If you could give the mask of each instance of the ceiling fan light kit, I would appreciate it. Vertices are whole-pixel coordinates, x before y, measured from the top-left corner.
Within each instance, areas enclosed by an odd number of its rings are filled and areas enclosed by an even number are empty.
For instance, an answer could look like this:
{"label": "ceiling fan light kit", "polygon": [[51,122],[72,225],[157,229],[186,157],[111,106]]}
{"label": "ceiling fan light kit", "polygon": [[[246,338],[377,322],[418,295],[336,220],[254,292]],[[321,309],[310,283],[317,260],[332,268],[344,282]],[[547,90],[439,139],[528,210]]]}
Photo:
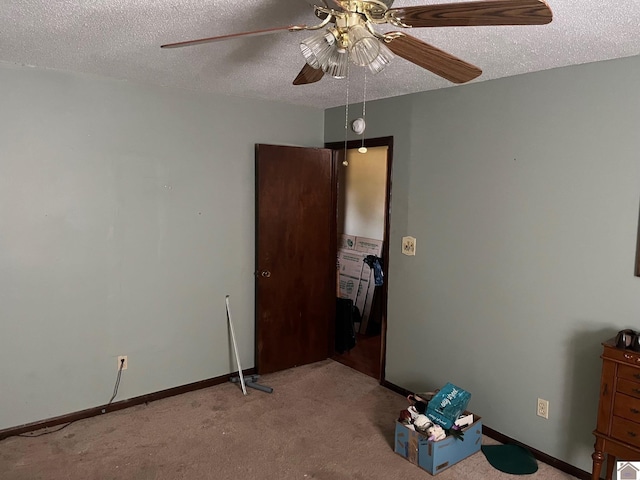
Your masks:
{"label": "ceiling fan light kit", "polygon": [[347,64],[349,60],[356,65],[369,68],[373,73],[378,73],[389,63],[394,56],[390,50],[366,28],[359,23],[350,27],[344,27],[341,31],[333,28],[315,33],[300,43],[300,49],[308,65],[315,69],[319,69],[335,78],[345,78],[347,71]]}
{"label": "ceiling fan light kit", "polygon": [[378,32],[374,27],[378,25],[387,24],[404,29],[435,27],[522,25],[543,25],[552,22],[552,12],[544,0],[477,0],[438,4],[392,8],[394,0],[308,0],[313,6],[315,16],[323,21],[315,26],[299,25],[272,28],[161,45],[162,48],[173,48],[281,32],[296,32],[304,30],[318,30],[299,44],[306,63],[294,81],[294,85],[310,84],[319,81],[325,73],[335,78],[343,78],[347,75],[349,62],[377,73],[384,69],[396,55],[454,83],[464,83],[472,80],[482,73],[481,69],[402,31],[388,32]]}

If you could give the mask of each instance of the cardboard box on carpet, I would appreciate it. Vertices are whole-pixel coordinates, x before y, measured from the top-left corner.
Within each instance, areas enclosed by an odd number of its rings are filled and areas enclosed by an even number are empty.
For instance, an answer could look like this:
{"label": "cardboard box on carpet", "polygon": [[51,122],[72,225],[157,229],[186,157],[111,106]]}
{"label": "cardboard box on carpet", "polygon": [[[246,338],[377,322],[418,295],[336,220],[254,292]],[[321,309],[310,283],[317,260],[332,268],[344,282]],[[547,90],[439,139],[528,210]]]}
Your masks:
{"label": "cardboard box on carpet", "polygon": [[397,421],[395,431],[395,452],[433,475],[436,475],[471,455],[480,451],[482,440],[482,424],[481,417],[474,415],[474,422],[469,426],[463,429],[464,435],[463,440],[450,436],[443,440],[437,442],[429,441],[427,437],[415,431],[412,427]]}

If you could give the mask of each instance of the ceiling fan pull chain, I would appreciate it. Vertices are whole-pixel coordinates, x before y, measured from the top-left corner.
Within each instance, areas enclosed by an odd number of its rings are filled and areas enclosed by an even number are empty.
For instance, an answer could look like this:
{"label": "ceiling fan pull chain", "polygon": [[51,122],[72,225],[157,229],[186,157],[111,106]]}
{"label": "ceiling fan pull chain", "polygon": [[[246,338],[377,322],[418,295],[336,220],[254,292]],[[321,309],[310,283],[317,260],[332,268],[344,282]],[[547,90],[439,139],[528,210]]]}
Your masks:
{"label": "ceiling fan pull chain", "polygon": [[347,148],[348,126],[348,122],[349,100],[349,86],[350,82],[349,67],[349,63],[347,64],[346,81],[347,81],[346,88],[346,93],[345,116],[345,135],[344,150],[344,154],[343,165],[348,167],[347,152]]}
{"label": "ceiling fan pull chain", "polygon": [[367,149],[364,144],[365,142],[364,132],[366,128],[366,103],[367,81],[367,72],[364,68],[364,81],[363,94],[362,115],[362,119],[365,126],[362,131],[361,136],[362,134],[362,141],[361,146],[358,151],[363,154],[367,152]]}
{"label": "ceiling fan pull chain", "polygon": [[366,113],[366,102],[367,82],[367,73],[365,68],[364,73],[364,82],[363,101],[363,107],[362,114],[364,120]]}

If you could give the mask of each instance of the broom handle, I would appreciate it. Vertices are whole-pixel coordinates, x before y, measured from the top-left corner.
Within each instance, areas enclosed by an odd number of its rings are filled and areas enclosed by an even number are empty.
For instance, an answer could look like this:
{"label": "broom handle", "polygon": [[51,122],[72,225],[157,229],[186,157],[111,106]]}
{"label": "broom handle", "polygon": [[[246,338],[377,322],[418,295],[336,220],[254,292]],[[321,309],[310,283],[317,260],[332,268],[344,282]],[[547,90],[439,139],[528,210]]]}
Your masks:
{"label": "broom handle", "polygon": [[230,306],[229,299],[229,295],[226,295],[225,301],[226,303],[226,308],[231,334],[234,351],[239,373],[239,377],[241,382],[242,390],[244,395],[247,395],[247,393],[244,379],[241,365],[234,331]]}

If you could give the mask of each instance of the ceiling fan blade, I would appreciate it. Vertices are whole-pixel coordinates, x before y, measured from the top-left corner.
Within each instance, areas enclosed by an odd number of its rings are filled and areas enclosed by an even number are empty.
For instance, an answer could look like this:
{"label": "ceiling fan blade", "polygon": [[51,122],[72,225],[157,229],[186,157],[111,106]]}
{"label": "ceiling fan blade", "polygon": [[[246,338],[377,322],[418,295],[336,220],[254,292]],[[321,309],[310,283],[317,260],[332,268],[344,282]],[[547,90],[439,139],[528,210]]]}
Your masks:
{"label": "ceiling fan blade", "polygon": [[397,55],[446,79],[454,83],[465,83],[479,76],[482,72],[479,68],[435,47],[432,46],[415,37],[407,35],[401,32],[391,32],[388,34],[394,37],[387,45],[390,50]]}
{"label": "ceiling fan blade", "polygon": [[316,69],[307,64],[306,63],[302,69],[294,80],[292,85],[301,85],[314,83],[318,81],[323,77],[324,73],[322,69]]}
{"label": "ceiling fan blade", "polygon": [[294,26],[278,27],[253,31],[238,33],[224,35],[180,42],[172,43],[161,45],[161,48],[176,48],[202,44],[215,42],[233,39],[241,37],[251,37],[265,35],[287,31],[295,31],[308,29],[306,25],[300,25],[298,26]]}
{"label": "ceiling fan blade", "polygon": [[387,13],[388,18],[399,20],[403,23],[412,27],[480,26],[513,25],[540,25],[550,23],[552,19],[552,12],[544,0],[488,0],[454,3],[404,7],[390,9]]}

